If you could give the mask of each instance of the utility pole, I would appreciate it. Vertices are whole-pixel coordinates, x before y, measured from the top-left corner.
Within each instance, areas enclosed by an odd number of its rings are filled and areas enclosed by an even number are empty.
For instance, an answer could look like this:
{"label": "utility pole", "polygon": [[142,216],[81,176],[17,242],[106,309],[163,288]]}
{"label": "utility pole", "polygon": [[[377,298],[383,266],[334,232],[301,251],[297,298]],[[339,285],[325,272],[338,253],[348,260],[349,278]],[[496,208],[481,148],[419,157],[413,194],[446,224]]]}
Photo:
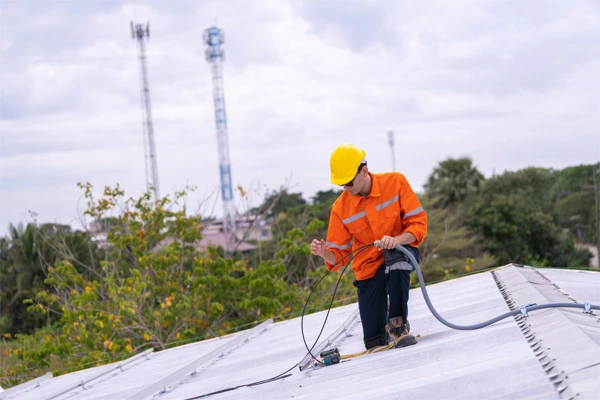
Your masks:
{"label": "utility pole", "polygon": [[597,257],[600,263],[600,205],[598,189],[598,185],[597,174],[600,173],[600,164],[593,167],[594,196],[595,198],[596,223],[596,227],[597,243],[596,242],[597,250]]}
{"label": "utility pole", "polygon": [[150,93],[149,89],[145,50],[145,41],[149,39],[149,21],[145,27],[141,24],[135,24],[130,22],[132,38],[137,40],[140,69],[140,80],[142,107],[142,117],[145,163],[145,171],[146,189],[153,192],[154,200],[158,201],[160,197],[158,172],[151,111]]}
{"label": "utility pole", "polygon": [[395,144],[394,139],[394,132],[389,130],[388,135],[388,143],[390,147],[391,151],[392,167],[392,171],[396,171],[395,152],[395,147],[394,149]]}
{"label": "utility pole", "polygon": [[224,212],[223,219],[223,226],[224,232],[235,232],[235,208],[234,208],[228,139],[222,68],[222,64],[224,57],[224,51],[222,48],[224,41],[224,35],[222,30],[214,26],[205,30],[203,37],[204,42],[207,46],[206,53],[206,59],[211,64],[215,120],[217,135],[220,169],[221,192]]}

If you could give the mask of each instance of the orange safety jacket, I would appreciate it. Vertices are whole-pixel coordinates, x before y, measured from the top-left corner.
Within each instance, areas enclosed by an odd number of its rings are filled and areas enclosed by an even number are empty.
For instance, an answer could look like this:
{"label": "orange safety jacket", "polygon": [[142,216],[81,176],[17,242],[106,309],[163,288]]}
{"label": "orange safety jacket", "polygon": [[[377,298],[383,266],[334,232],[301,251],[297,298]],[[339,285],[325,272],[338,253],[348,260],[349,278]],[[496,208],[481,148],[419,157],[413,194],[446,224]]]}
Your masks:
{"label": "orange safety jacket", "polygon": [[[326,248],[334,253],[337,262],[351,251],[367,244],[373,244],[375,240],[379,240],[385,235],[396,236],[404,232],[411,232],[417,240],[409,245],[416,247],[424,241],[427,231],[427,216],[418,199],[404,175],[397,172],[376,174],[369,173],[372,179],[371,191],[366,198],[359,195],[352,196],[345,190],[334,203],[332,207],[326,241]],[[373,277],[378,269],[383,263],[383,252],[375,247],[369,247],[356,254],[352,260],[352,266],[357,280],[363,280]],[[326,262],[327,269],[335,271],[350,261],[349,257],[335,266]]]}

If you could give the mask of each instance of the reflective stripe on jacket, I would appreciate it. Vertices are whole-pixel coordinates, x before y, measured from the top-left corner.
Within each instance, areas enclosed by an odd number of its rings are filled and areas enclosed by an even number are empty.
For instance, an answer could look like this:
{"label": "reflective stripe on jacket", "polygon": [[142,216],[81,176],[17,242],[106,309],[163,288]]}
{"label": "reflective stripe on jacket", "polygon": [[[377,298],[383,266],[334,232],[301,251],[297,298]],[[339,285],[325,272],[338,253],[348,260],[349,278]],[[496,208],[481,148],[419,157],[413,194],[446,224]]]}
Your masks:
{"label": "reflective stripe on jacket", "polygon": [[[337,262],[352,250],[381,239],[385,235],[396,236],[404,232],[411,232],[417,240],[409,245],[416,247],[424,241],[427,231],[427,216],[406,178],[401,173],[395,172],[388,173],[374,174],[370,173],[372,180],[371,191],[366,198],[359,195],[353,196],[344,191],[334,203],[332,207],[326,242],[326,248],[333,252]],[[352,265],[357,281],[371,278],[383,263],[383,252],[374,247],[369,247],[354,256]],[[349,262],[349,258],[332,268],[332,264],[326,263],[327,269],[336,270]]]}

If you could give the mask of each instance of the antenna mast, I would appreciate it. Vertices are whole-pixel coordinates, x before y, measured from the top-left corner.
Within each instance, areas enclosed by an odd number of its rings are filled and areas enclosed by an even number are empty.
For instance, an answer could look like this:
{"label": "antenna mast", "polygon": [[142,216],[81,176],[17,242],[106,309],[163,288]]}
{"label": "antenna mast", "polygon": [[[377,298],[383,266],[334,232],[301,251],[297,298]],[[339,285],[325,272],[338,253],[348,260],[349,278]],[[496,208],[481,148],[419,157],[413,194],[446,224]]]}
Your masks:
{"label": "antenna mast", "polygon": [[224,93],[222,70],[222,62],[224,58],[224,52],[221,46],[224,42],[224,35],[222,30],[214,26],[204,30],[203,41],[207,45],[206,52],[206,59],[211,64],[215,117],[218,145],[220,169],[220,173],[221,191],[224,211],[223,222],[223,226],[224,232],[235,232],[235,213],[232,188],[231,169],[229,157],[229,151]]}
{"label": "antenna mast", "polygon": [[395,152],[394,145],[395,147],[394,136],[394,132],[389,130],[388,135],[388,141],[391,151],[392,167],[392,171],[396,171]]}
{"label": "antenna mast", "polygon": [[140,80],[142,107],[142,118],[144,145],[145,161],[145,177],[147,190],[152,191],[156,202],[160,198],[157,162],[151,113],[151,107],[150,94],[148,82],[145,48],[145,41],[149,39],[149,22],[144,26],[130,22],[132,39],[137,39],[138,45],[138,52],[140,63]]}

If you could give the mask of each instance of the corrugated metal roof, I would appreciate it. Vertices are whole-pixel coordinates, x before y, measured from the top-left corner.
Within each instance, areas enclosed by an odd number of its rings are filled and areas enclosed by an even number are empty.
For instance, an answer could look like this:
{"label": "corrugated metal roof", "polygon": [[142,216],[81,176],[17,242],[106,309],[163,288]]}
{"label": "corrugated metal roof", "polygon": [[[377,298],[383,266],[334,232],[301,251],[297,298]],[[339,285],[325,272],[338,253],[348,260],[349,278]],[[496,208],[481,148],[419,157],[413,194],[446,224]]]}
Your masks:
{"label": "corrugated metal roof", "polygon": [[[525,317],[508,318],[485,328],[473,331],[452,330],[436,320],[427,307],[419,289],[412,289],[409,305],[412,334],[420,335],[418,345],[358,356],[328,367],[308,367],[301,370],[296,366],[306,354],[300,330],[300,318],[277,323],[267,321],[251,330],[158,352],[142,354],[125,361],[51,378],[43,378],[0,392],[0,399],[185,399],[275,377],[292,367],[287,377],[257,386],[246,386],[212,395],[210,399],[339,399],[382,399],[407,398],[430,399],[556,399],[563,398],[600,399],[600,320],[597,315],[587,314],[578,309],[548,309],[531,312]],[[600,303],[600,272],[540,269],[509,265],[495,270],[429,286],[427,290],[435,308],[446,319],[456,324],[467,325],[481,322],[511,310],[508,305],[518,306],[531,303],[566,302],[570,301]],[[356,304],[332,309],[319,343],[338,348],[343,356],[363,351],[362,332]],[[325,311],[304,317],[304,330],[309,345],[315,341],[325,317]]]}

